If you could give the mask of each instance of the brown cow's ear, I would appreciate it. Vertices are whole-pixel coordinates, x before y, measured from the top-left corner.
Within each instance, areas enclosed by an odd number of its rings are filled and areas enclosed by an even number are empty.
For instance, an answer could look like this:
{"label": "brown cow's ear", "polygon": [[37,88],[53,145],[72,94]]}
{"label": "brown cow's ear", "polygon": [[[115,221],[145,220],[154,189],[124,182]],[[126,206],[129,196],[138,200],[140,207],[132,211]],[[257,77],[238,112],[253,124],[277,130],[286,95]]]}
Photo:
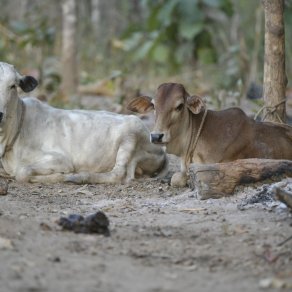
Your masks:
{"label": "brown cow's ear", "polygon": [[132,101],[131,100],[127,106],[127,109],[134,112],[141,113],[146,113],[154,109],[154,106],[152,102],[151,103],[152,99],[153,98],[146,96],[135,97]]}
{"label": "brown cow's ear", "polygon": [[187,105],[190,111],[195,114],[199,114],[201,112],[205,110],[205,104],[202,99],[201,97],[194,95],[193,96],[187,97]]}

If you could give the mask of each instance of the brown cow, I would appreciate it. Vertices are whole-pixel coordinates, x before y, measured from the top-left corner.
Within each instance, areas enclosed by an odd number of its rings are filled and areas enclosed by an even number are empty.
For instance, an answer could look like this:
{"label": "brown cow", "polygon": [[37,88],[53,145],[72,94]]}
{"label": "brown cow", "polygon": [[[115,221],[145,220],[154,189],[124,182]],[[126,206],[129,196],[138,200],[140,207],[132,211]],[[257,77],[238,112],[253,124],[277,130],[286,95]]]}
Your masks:
{"label": "brown cow", "polygon": [[187,181],[187,172],[189,163],[211,163],[226,162],[238,159],[253,158],[287,159],[292,160],[292,127],[285,125],[276,124],[265,122],[257,122],[250,118],[240,108],[231,108],[219,111],[207,110],[203,101],[199,96],[190,96],[185,89],[183,85],[175,83],[165,83],[157,87],[159,88],[155,99],[145,96],[138,97],[132,100],[128,105],[128,109],[135,112],[144,113],[154,109],[155,111],[155,125],[150,137],[152,143],[165,145],[168,153],[181,157],[181,172],[175,173],[171,180],[171,185],[176,186],[184,186]]}

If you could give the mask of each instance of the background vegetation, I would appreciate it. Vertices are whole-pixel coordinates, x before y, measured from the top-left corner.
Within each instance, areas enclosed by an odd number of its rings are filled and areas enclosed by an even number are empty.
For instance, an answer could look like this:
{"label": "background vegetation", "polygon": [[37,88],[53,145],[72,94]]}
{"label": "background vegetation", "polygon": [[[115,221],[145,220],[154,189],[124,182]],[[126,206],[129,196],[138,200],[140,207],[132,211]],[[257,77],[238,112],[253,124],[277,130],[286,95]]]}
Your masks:
{"label": "background vegetation", "polygon": [[[112,93],[120,102],[142,91],[151,92],[162,82],[168,80],[181,82],[187,85],[190,90],[199,94],[217,95],[217,106],[221,107],[220,93],[230,94],[237,100],[246,95],[248,88],[253,84],[261,85],[263,77],[264,39],[263,20],[263,8],[260,1],[232,0],[130,0],[126,1],[112,0],[84,0],[76,2],[77,7],[76,12],[77,26],[76,35],[78,74],[78,83],[84,85],[102,80],[118,80],[120,81],[107,83],[107,93]],[[62,80],[62,1],[20,0],[0,0],[1,7],[0,22],[0,59],[13,64],[22,72],[36,75],[41,81],[40,93],[59,98],[58,94]],[[285,13],[286,37],[286,63],[288,80],[292,79],[292,0],[286,2]]]}

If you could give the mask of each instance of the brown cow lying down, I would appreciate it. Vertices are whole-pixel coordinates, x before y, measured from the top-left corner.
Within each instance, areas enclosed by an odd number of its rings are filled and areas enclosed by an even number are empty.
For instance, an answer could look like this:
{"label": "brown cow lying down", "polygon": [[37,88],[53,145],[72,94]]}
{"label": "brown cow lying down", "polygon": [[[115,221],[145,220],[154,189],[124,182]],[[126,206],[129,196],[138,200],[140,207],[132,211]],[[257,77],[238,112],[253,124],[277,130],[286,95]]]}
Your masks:
{"label": "brown cow lying down", "polygon": [[168,153],[181,157],[181,172],[175,173],[171,180],[171,185],[176,186],[185,186],[187,181],[187,172],[189,163],[211,163],[226,162],[238,159],[253,158],[287,159],[292,160],[292,127],[285,125],[276,124],[265,122],[257,122],[250,118],[240,108],[231,108],[219,111],[207,110],[202,99],[198,96],[190,96],[185,89],[183,85],[174,83],[164,83],[158,87],[157,96],[153,99],[147,96],[138,97],[132,100],[128,105],[128,109],[135,112],[145,113],[151,110],[155,110],[155,124],[150,136],[151,142],[156,144],[165,145]]}

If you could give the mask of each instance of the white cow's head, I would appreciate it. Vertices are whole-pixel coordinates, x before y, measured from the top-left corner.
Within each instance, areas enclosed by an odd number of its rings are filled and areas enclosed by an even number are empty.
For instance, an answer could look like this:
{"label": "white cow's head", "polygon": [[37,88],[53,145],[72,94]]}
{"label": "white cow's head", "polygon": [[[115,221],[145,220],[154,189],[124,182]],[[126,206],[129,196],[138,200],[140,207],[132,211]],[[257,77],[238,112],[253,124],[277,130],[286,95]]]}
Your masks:
{"label": "white cow's head", "polygon": [[25,92],[29,92],[33,90],[38,84],[37,80],[31,76],[21,76],[15,69],[12,65],[0,61],[0,123],[3,123],[6,119],[7,114],[8,116],[10,106],[16,102],[18,98],[17,91],[17,85]]}

